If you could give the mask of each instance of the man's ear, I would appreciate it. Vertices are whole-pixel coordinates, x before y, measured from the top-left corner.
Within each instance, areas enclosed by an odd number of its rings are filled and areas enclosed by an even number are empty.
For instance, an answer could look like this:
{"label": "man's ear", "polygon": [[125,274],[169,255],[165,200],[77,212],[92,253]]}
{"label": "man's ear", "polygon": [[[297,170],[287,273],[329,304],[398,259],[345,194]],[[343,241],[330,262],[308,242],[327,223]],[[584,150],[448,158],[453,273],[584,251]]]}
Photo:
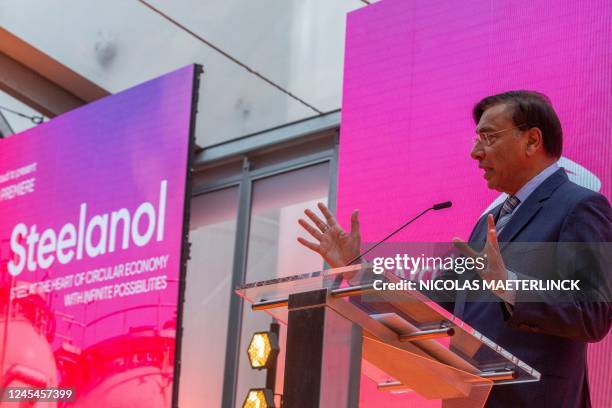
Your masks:
{"label": "man's ear", "polygon": [[543,136],[541,131],[538,127],[533,127],[526,131],[527,140],[526,147],[526,152],[527,156],[532,156],[540,150],[544,148],[543,141]]}

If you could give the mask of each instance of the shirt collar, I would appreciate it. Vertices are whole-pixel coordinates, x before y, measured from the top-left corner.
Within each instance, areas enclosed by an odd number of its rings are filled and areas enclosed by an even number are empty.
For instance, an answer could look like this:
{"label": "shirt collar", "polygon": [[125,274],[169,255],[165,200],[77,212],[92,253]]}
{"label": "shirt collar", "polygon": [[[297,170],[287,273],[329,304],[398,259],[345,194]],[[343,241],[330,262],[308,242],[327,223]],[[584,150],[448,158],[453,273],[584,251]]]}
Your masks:
{"label": "shirt collar", "polygon": [[542,184],[545,180],[559,169],[559,165],[555,162],[543,170],[524,185],[519,190],[515,195],[520,201],[522,203],[531,195],[536,188]]}

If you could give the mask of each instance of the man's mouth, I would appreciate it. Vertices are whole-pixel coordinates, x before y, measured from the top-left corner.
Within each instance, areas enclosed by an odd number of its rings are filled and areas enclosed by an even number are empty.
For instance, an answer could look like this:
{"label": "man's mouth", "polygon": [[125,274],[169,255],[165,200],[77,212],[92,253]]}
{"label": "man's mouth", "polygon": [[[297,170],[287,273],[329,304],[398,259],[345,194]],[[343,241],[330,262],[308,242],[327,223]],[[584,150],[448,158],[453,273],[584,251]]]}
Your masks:
{"label": "man's mouth", "polygon": [[483,166],[482,165],[478,167],[484,171],[483,177],[486,179],[490,178],[492,174],[494,168]]}

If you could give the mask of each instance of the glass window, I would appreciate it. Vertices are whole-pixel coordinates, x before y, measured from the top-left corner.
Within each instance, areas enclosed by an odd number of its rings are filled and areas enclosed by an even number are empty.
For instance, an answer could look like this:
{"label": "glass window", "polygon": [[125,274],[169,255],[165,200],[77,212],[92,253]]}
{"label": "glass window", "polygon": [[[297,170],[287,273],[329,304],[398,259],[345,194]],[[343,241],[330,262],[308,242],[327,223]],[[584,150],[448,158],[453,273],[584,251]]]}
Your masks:
{"label": "glass window", "polygon": [[180,381],[179,406],[184,407],[221,406],[227,330],[228,323],[232,273],[238,204],[238,188],[234,187],[193,197],[191,205],[190,230],[191,256],[187,270],[183,319],[182,362]]}
{"label": "glass window", "polygon": [[[297,223],[298,218],[302,217],[304,209],[309,208],[316,211],[316,203],[320,201],[327,203],[329,180],[329,163],[324,163],[259,180],[254,183],[252,202],[246,277],[246,282],[253,282],[320,270],[324,264],[319,255],[312,252],[297,242],[297,236],[302,234],[301,228]],[[247,393],[250,388],[265,387],[266,370],[258,371],[250,368],[246,352],[252,334],[257,331],[268,331],[272,318],[263,312],[252,312],[249,305],[245,305],[243,310],[237,391],[236,400],[237,406],[241,406]],[[284,344],[286,336],[286,327],[281,325],[280,340],[280,351],[277,370],[276,394],[282,393],[284,365]]]}

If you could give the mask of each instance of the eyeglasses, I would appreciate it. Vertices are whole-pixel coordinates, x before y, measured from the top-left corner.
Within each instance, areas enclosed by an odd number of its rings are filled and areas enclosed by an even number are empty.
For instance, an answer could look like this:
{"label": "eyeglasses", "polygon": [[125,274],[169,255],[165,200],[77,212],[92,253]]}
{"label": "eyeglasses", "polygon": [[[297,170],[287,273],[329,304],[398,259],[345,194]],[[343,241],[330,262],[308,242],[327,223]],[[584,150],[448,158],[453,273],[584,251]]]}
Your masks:
{"label": "eyeglasses", "polygon": [[501,133],[505,132],[509,130],[521,130],[520,128],[527,124],[522,124],[517,126],[493,132],[477,132],[477,136],[473,140],[474,145],[480,143],[486,146],[491,146],[500,136],[495,136]]}

